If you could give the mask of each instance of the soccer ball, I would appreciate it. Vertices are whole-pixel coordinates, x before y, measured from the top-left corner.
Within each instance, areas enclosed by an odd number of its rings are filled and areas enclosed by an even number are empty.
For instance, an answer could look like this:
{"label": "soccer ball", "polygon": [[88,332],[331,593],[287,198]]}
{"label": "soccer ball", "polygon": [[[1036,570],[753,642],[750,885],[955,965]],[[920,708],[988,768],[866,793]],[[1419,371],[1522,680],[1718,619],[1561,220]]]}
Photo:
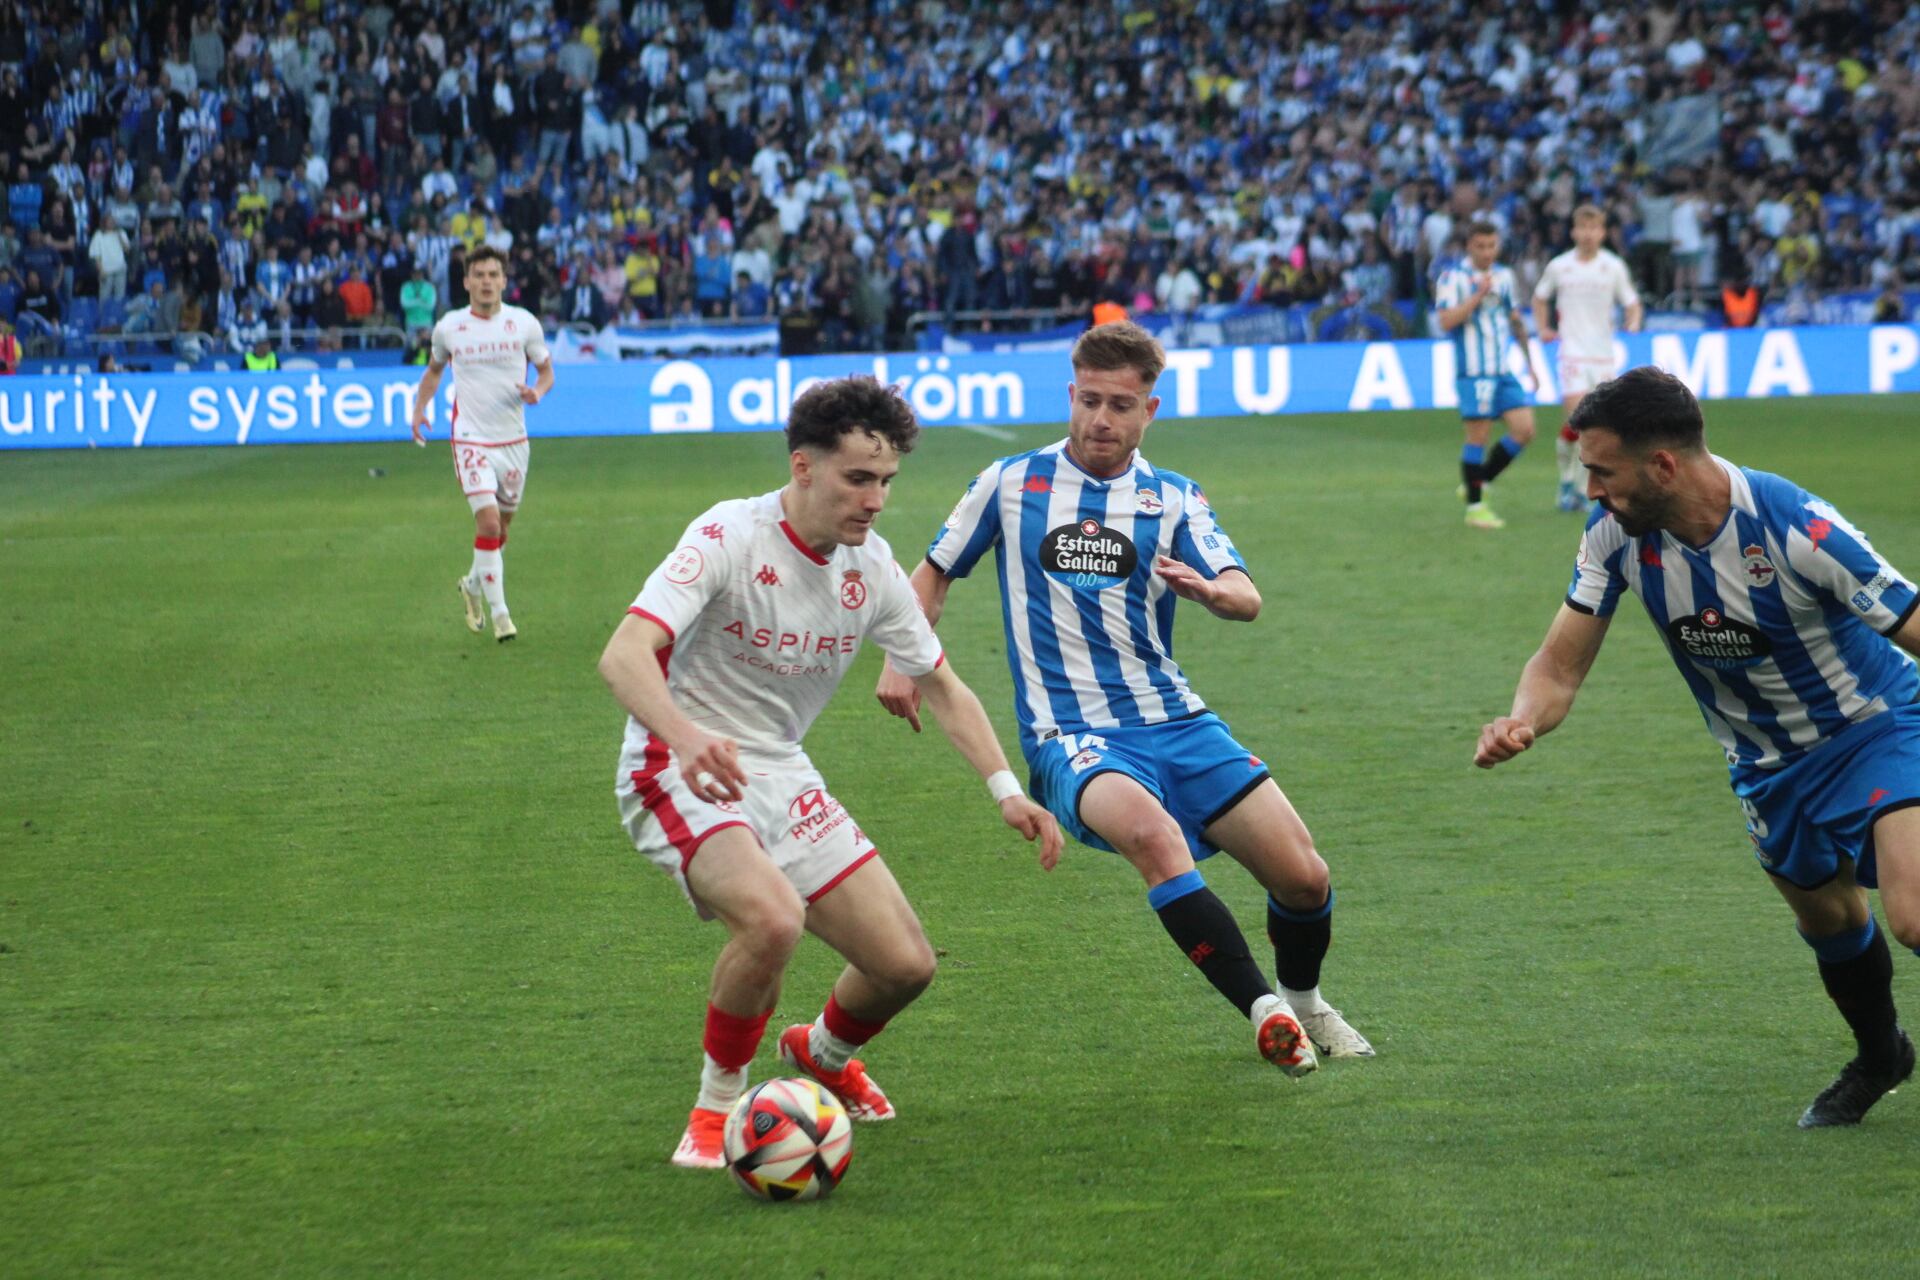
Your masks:
{"label": "soccer ball", "polygon": [[843,1107],[833,1094],[807,1078],[770,1079],[749,1090],[731,1111],[724,1128],[723,1149],[728,1170],[747,1193],[762,1199],[776,1201],[819,1199],[836,1188],[851,1159],[851,1124]]}

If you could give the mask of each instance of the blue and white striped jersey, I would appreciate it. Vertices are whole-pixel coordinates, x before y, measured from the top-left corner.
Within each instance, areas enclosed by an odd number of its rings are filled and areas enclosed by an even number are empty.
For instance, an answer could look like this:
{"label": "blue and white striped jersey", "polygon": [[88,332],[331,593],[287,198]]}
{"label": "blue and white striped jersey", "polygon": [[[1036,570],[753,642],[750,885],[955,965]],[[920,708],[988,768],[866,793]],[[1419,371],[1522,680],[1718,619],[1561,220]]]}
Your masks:
{"label": "blue and white striped jersey", "polygon": [[[1506,354],[1512,334],[1510,321],[1517,307],[1514,275],[1508,266],[1497,264],[1491,268],[1492,286],[1465,322],[1449,332],[1455,351],[1458,378],[1492,377],[1509,372]],[[1475,293],[1480,273],[1476,272],[1465,258],[1442,275],[1436,285],[1436,301],[1441,310],[1462,304]]]}
{"label": "blue and white striped jersey", "polygon": [[1570,608],[1603,617],[1611,615],[1624,589],[1639,595],[1700,706],[1707,724],[1735,769],[1776,769],[1802,757],[1848,725],[1920,699],[1920,682],[1913,660],[1886,638],[1912,614],[1918,597],[1914,583],[1900,575],[1833,507],[1779,476],[1741,468],[1716,457],[1730,479],[1732,508],[1724,527],[1704,548],[1693,549],[1663,531],[1629,538],[1611,513],[1597,507],[1586,528],[1567,601]]}
{"label": "blue and white striped jersey", "polygon": [[1049,733],[1157,724],[1206,710],[1173,658],[1172,631],[1176,596],[1152,568],[1158,555],[1178,559],[1209,579],[1246,563],[1216,521],[1199,487],[1183,476],[1155,468],[1136,452],[1130,469],[1112,481],[1095,479],[1070,459],[1064,441],[993,463],[975,479],[929,547],[927,561],[948,577],[966,577],[989,548],[996,548],[1005,632],[1023,748],[1029,751]]}

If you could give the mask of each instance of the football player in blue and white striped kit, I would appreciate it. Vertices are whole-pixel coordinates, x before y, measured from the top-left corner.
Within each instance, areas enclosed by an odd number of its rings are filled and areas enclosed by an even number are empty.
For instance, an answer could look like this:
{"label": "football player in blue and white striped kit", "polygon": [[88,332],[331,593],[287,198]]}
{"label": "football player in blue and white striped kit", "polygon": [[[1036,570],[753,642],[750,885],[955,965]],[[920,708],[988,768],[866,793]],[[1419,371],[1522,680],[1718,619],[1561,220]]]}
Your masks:
{"label": "football player in blue and white striped kit", "polygon": [[1835,508],[1779,476],[1739,468],[1707,451],[1700,408],[1683,381],[1649,366],[1633,370],[1590,391],[1571,417],[1595,510],[1586,529],[1568,598],[1521,678],[1511,712],[1483,728],[1474,762],[1484,768],[1510,759],[1563,721],[1598,651],[1623,591],[1639,595],[1724,753],[1756,856],[1794,912],[1800,933],[1817,956],[1824,985],[1857,1039],[1858,1054],[1800,1118],[1802,1128],[1854,1123],[1914,1070],[1915,1048],[1895,1018],[1890,950],[1875,923],[1865,889],[1878,885],[1887,926],[1901,945],[1920,951],[1920,681],[1910,654],[1920,653],[1920,595]]}
{"label": "football player in blue and white striped kit", "polygon": [[[1444,273],[1436,284],[1439,326],[1451,335],[1455,354],[1458,403],[1466,434],[1461,463],[1463,482],[1459,492],[1466,502],[1466,523],[1473,528],[1498,529],[1505,525],[1484,498],[1484,490],[1512,463],[1535,435],[1532,409],[1519,380],[1509,370],[1507,360],[1509,336],[1518,343],[1526,360],[1528,386],[1533,385],[1532,358],[1525,320],[1517,304],[1512,269],[1498,263],[1500,232],[1491,222],[1475,222],[1467,229],[1467,259]],[[1507,430],[1489,451],[1492,419],[1501,418]]]}
{"label": "football player in blue and white striped kit", "polygon": [[[1262,602],[1243,560],[1192,480],[1149,464],[1136,450],[1160,403],[1152,390],[1166,360],[1158,343],[1140,327],[1125,321],[1093,327],[1074,344],[1068,439],[991,464],[968,488],[911,580],[930,621],[938,623],[951,582],[967,576],[990,549],[995,551],[1022,749],[1032,772],[1032,792],[1080,842],[1121,854],[1144,877],[1149,903],[1183,954],[1254,1024],[1261,1054],[1295,1078],[1315,1069],[1314,1045],[1333,1058],[1372,1056],[1372,1047],[1319,995],[1320,968],[1329,945],[1333,896],[1328,873],[1307,829],[1260,759],[1238,743],[1193,690],[1171,654],[1176,599],[1190,600],[1229,620],[1252,621]],[[1281,990],[1268,984],[1232,914],[1204,881],[1195,863],[1223,848],[1263,885]],[[877,690],[882,704],[919,727],[913,686],[888,669]]]}

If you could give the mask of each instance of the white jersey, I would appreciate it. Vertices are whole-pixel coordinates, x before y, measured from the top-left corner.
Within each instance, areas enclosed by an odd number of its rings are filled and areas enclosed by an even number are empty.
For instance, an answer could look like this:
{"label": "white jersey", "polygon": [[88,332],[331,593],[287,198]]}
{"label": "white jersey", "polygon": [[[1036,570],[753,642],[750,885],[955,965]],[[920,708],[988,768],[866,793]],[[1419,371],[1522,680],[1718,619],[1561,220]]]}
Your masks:
{"label": "white jersey", "polygon": [[[652,573],[630,610],[667,630],[673,644],[660,655],[675,703],[688,718],[709,732],[736,740],[743,749],[770,756],[798,756],[802,738],[851,667],[863,639],[872,636],[900,672],[916,678],[937,668],[943,651],[885,540],[872,532],[863,546],[838,546],[825,560],[800,541],[783,516],[780,491],[757,497],[720,503],[692,521],[674,552]],[[649,731],[629,718],[619,774],[623,779],[644,762]]]}
{"label": "white jersey", "polygon": [[518,389],[526,384],[527,366],[548,363],[550,355],[539,320],[523,308],[503,304],[492,317],[478,318],[469,307],[447,313],[433,326],[431,359],[436,366],[452,362],[455,381],[452,435],[455,444],[466,442],[496,445],[526,440],[524,408]]}
{"label": "white jersey", "polygon": [[1612,361],[1614,336],[1613,311],[1616,304],[1625,308],[1640,302],[1625,263],[1614,253],[1601,248],[1591,260],[1582,260],[1576,251],[1563,252],[1548,263],[1534,291],[1534,299],[1555,301],[1559,314],[1560,354],[1563,359]]}

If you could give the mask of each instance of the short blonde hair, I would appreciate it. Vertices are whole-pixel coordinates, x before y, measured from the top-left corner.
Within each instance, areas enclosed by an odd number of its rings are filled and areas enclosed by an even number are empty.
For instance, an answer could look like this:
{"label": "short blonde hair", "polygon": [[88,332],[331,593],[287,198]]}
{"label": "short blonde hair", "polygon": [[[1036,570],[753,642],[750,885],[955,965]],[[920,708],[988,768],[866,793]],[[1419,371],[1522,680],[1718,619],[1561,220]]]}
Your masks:
{"label": "short blonde hair", "polygon": [[1071,350],[1070,359],[1074,370],[1111,371],[1130,368],[1138,373],[1145,387],[1151,389],[1166,364],[1165,352],[1157,340],[1141,326],[1130,321],[1122,320],[1094,326],[1080,336]]}
{"label": "short blonde hair", "polygon": [[1573,223],[1598,222],[1604,224],[1606,220],[1606,213],[1599,207],[1592,204],[1583,204],[1574,209],[1572,217]]}

